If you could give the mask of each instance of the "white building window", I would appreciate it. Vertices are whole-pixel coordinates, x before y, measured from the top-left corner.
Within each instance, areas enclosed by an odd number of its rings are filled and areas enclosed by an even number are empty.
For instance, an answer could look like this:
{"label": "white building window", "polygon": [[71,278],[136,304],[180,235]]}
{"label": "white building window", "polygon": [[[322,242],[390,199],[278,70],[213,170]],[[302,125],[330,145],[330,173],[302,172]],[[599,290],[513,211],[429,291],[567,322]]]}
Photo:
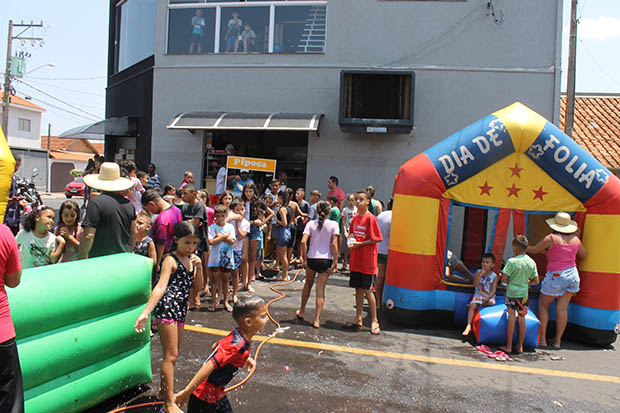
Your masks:
{"label": "white building window", "polygon": [[31,121],[30,119],[22,118],[18,118],[18,130],[20,131],[27,132],[31,132]]}

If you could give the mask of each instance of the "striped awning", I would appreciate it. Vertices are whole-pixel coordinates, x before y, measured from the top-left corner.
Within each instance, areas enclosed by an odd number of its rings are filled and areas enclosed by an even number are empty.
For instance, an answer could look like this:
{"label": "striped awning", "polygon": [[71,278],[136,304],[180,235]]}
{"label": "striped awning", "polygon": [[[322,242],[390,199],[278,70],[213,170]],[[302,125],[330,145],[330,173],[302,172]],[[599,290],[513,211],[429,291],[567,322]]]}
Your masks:
{"label": "striped awning", "polygon": [[300,131],[317,131],[322,114],[314,113],[251,113],[229,112],[187,112],[176,115],[166,128],[171,129],[200,130],[277,130]]}

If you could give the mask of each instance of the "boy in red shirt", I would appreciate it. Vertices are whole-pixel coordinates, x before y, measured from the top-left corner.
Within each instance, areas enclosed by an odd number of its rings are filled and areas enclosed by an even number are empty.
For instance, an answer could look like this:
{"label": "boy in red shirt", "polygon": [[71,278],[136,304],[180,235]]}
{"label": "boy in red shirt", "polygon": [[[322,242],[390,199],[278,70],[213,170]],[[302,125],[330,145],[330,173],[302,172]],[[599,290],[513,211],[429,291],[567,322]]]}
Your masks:
{"label": "boy in red shirt", "polygon": [[176,402],[179,407],[188,405],[187,413],[218,412],[232,412],[232,408],[224,390],[226,385],[230,382],[239,369],[245,365],[250,369],[255,368],[255,361],[250,355],[250,343],[253,336],[264,328],[268,318],[265,301],[260,297],[247,294],[240,294],[234,306],[232,315],[239,326],[214,345],[215,349],[185,389],[175,395]]}
{"label": "boy in red shirt", "polygon": [[353,218],[350,225],[350,234],[347,242],[350,249],[350,277],[349,286],[355,288],[356,294],[356,320],[352,323],[348,323],[347,327],[358,329],[362,326],[362,309],[365,295],[368,302],[371,319],[371,334],[380,335],[380,329],[377,317],[376,300],[371,290],[373,278],[377,272],[377,243],[382,241],[382,235],[376,217],[368,211],[369,197],[365,190],[360,190],[354,195],[358,213]]}

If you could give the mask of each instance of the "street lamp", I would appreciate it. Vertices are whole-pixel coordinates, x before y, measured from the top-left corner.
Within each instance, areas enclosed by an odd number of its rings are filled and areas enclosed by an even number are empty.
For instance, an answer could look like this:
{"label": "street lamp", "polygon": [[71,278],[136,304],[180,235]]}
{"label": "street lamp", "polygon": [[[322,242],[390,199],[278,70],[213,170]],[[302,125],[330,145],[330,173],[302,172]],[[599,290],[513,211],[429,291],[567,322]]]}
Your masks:
{"label": "street lamp", "polygon": [[56,64],[53,62],[49,62],[51,63],[44,64],[37,67],[25,73],[24,72],[24,76],[29,74],[41,68],[46,67],[52,67],[52,68],[56,67]]}

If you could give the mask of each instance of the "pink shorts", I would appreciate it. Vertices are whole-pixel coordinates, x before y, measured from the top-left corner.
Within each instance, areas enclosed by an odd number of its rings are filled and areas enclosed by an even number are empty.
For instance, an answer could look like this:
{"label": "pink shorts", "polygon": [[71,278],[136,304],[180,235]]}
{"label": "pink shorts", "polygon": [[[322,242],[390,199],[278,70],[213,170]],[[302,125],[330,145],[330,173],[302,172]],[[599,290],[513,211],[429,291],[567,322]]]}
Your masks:
{"label": "pink shorts", "polygon": [[177,326],[184,327],[185,323],[179,322],[175,320],[171,319],[164,319],[158,318],[154,318],[152,319],[152,323],[153,325],[164,324],[177,324]]}

